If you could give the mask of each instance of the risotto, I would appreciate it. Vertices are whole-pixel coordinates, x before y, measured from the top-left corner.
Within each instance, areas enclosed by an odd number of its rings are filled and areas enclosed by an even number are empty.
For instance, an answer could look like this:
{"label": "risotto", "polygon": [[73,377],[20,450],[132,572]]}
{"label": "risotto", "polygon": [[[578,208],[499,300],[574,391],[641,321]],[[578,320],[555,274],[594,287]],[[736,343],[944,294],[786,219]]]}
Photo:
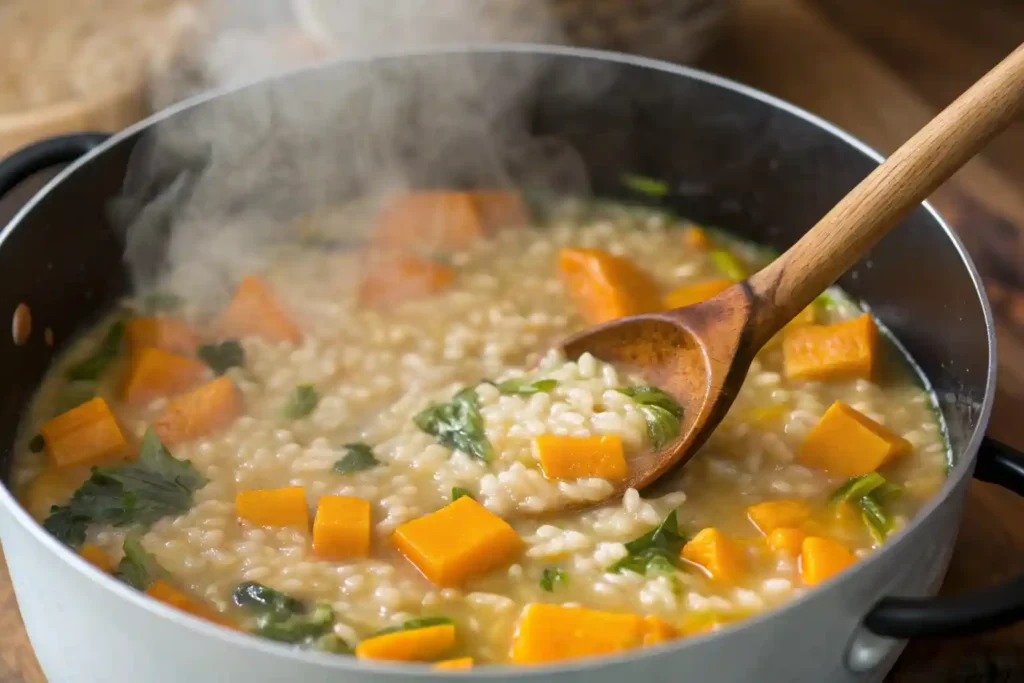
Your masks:
{"label": "risotto", "polygon": [[364,658],[420,662],[452,669],[499,663],[531,664],[643,647],[717,628],[783,603],[840,573],[904,525],[944,481],[949,454],[933,398],[899,351],[843,292],[829,290],[761,351],[725,421],[683,470],[643,492],[620,489],[631,457],[677,436],[681,409],[673,398],[635,376],[589,355],[570,360],[554,350],[560,339],[593,323],[633,313],[686,305],[712,296],[770,258],[765,250],[651,209],[608,203],[565,202],[536,221],[516,193],[416,192],[396,199],[377,217],[366,249],[331,249],[312,242],[282,248],[270,269],[242,278],[231,300],[212,316],[166,292],[128,300],[58,358],[24,419],[12,477],[24,505],[46,528],[96,566],[164,602],[211,621],[285,643]]}

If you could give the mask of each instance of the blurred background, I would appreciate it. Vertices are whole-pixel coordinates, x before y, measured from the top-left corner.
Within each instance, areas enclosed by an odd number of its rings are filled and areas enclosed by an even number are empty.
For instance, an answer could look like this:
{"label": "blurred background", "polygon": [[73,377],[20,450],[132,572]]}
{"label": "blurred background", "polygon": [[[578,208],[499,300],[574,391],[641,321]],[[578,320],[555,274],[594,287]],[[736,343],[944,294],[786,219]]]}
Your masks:
{"label": "blurred background", "polygon": [[[426,32],[419,18],[446,3],[441,0],[0,0],[0,157],[42,137],[80,130],[116,130],[189,95],[337,57],[412,48],[429,43],[507,41],[552,42],[628,52],[698,66],[765,90],[829,119],[883,152],[891,151],[1024,39],[1024,0],[476,0],[488,22],[444,25],[441,14]],[[1019,121],[937,193],[933,201],[962,237],[984,276],[997,315],[1000,352],[1000,382],[992,433],[1020,449],[1024,442],[1024,296],[1024,121]],[[946,592],[993,582],[1024,570],[1024,509],[1008,495],[975,482]],[[965,641],[911,644],[890,680],[894,682],[1024,680],[1024,626]],[[0,683],[44,683],[22,630],[18,613],[0,562]],[[25,187],[0,201],[0,227],[35,188]]]}

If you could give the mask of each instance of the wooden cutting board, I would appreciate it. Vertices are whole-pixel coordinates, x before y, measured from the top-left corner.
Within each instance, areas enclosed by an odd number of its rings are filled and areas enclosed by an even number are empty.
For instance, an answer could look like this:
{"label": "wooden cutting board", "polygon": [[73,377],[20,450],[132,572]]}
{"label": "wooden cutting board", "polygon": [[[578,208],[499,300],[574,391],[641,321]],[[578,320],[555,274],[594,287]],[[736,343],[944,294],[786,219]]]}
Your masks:
{"label": "wooden cutting board", "polygon": [[[722,41],[702,65],[787,99],[835,122],[884,152],[894,149],[934,113],[1024,39],[1024,4],[1013,0],[813,0],[738,0]],[[1018,418],[1024,408],[1024,127],[1022,121],[995,142],[985,157],[972,163],[936,194],[933,201],[959,231],[984,276],[997,313],[1000,358],[998,394],[991,434],[1024,449],[1024,422]],[[976,483],[970,492],[964,524],[944,591],[956,593],[1001,580],[1024,570],[1024,502],[994,487]],[[996,680],[987,674],[1002,666],[1006,671],[1024,661],[1024,625],[968,639],[911,643],[889,680],[895,683],[950,681],[953,670],[971,670],[960,681]],[[0,562],[0,683],[45,683],[27,641],[5,571]],[[997,680],[1024,680],[1024,669]]]}

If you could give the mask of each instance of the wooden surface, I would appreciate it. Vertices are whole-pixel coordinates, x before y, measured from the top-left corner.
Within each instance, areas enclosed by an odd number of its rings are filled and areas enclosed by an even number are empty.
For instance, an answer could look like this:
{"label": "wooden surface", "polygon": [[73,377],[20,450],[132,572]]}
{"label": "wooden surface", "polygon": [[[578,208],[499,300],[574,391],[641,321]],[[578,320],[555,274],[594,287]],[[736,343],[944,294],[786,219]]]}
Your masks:
{"label": "wooden surface", "polygon": [[[837,123],[885,153],[893,150],[978,77],[1024,40],[1024,3],[1016,0],[740,0],[722,41],[702,65],[782,97]],[[991,434],[1021,449],[1024,444],[1024,323],[1024,121],[1020,121],[993,143],[982,158],[971,163],[935,194],[933,200],[962,236],[986,280],[997,314],[1000,358],[999,387]],[[944,590],[953,593],[998,581],[1024,570],[1024,504],[1012,495],[989,486],[975,483],[970,493],[962,532]],[[894,683],[943,681],[943,674],[986,653],[1024,650],[1024,625],[969,639],[911,643],[890,679]],[[35,663],[23,631],[7,578],[0,562],[0,683],[46,683]]]}

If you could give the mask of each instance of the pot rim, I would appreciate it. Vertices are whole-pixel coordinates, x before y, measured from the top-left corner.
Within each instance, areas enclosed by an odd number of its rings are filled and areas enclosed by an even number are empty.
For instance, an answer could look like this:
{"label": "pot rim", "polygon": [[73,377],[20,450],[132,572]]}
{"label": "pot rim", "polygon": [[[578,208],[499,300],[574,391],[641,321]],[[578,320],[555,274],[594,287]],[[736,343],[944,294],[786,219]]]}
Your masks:
{"label": "pot rim", "polygon": [[[348,58],[341,58],[207,91],[174,104],[112,135],[109,139],[70,164],[38,191],[0,232],[0,248],[17,226],[53,188],[98,156],[158,122],[211,100],[270,82],[288,79],[303,73],[326,70],[338,64],[359,64],[427,56],[499,53],[578,58],[657,70],[738,93],[793,115],[841,140],[878,164],[886,157],[842,128],[802,108],[745,84],[696,68],[629,54],[595,49],[531,43],[493,43],[433,47]],[[976,267],[961,240],[927,200],[921,204],[952,243],[969,274],[982,307],[989,352],[985,394],[971,435],[942,486],[905,527],[891,536],[883,546],[835,578],[778,606],[716,631],[621,653],[532,667],[509,665],[490,665],[468,672],[476,678],[525,678],[592,671],[609,665],[628,663],[698,647],[707,640],[760,627],[764,622],[776,619],[853,581],[858,571],[881,561],[921,525],[971,473],[990,419],[995,391],[997,362],[995,328],[990,302]],[[441,678],[451,674],[428,667],[370,661],[299,649],[218,626],[153,600],[94,567],[44,530],[15,499],[5,480],[0,487],[0,504],[29,535],[105,589],[164,620],[170,621],[203,637],[219,639],[227,645],[256,649],[266,654],[349,673],[395,674],[418,678]]]}

